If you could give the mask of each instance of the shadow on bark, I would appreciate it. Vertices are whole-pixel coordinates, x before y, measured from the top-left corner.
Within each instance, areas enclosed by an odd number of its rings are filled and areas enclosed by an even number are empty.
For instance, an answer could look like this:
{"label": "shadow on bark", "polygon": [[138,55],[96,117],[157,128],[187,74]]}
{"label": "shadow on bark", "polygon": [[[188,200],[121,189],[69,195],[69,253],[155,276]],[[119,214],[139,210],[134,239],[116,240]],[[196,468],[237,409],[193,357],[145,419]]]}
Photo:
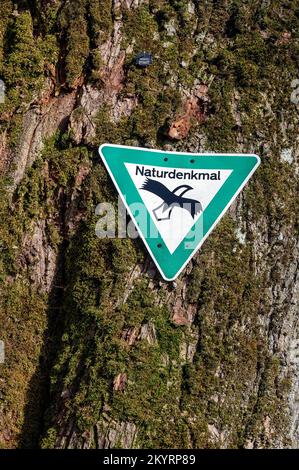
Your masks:
{"label": "shadow on bark", "polygon": [[43,345],[39,360],[39,364],[29,383],[26,404],[24,411],[24,422],[18,440],[18,448],[38,448],[40,439],[44,429],[45,419],[45,414],[50,402],[50,374],[51,368],[57,356],[64,322],[64,317],[62,313],[61,307],[64,292],[65,272],[65,254],[68,242],[64,241],[60,247],[58,254],[56,270],[51,291],[49,295],[47,318],[47,328],[44,333]]}

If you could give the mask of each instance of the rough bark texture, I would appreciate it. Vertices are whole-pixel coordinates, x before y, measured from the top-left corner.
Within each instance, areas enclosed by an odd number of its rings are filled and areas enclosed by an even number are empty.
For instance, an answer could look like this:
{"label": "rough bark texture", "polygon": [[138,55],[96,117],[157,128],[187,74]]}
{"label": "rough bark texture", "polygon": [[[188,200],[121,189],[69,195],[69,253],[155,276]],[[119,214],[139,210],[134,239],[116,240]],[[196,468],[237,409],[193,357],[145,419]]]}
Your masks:
{"label": "rough bark texture", "polygon": [[[298,78],[299,38],[299,1],[179,0],[1,0],[0,31],[0,75],[6,85],[6,101],[0,105],[0,159],[1,183],[0,282],[0,338],[5,344],[6,361],[0,365],[0,447],[112,448],[299,447],[298,276],[298,179],[299,171],[298,106],[290,101],[292,79]],[[163,283],[140,241],[125,239],[97,239],[95,205],[104,201],[117,202],[117,195],[98,157],[97,148],[104,141],[172,150],[258,153],[262,159],[261,168],[176,283]],[[143,50],[152,51],[154,64],[145,70],[134,67],[134,55]]]}

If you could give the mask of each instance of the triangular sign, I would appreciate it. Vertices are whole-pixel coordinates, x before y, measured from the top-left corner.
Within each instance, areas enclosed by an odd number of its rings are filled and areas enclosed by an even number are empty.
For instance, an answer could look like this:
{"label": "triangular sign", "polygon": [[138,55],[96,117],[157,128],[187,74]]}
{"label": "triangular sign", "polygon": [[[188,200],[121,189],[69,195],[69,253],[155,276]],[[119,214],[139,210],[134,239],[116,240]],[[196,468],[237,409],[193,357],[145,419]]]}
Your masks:
{"label": "triangular sign", "polygon": [[213,229],[250,178],[260,163],[259,157],[255,155],[233,154],[197,154],[169,152],[117,145],[103,144],[99,150],[102,159],[141,237],[164,279],[170,281],[177,277]]}

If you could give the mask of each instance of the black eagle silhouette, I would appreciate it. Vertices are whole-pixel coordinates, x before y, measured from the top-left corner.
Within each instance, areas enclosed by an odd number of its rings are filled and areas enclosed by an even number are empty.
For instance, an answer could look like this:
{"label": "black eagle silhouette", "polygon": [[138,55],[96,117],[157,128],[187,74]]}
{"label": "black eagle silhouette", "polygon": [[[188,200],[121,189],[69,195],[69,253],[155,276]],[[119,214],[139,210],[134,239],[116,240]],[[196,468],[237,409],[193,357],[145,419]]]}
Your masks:
{"label": "black eagle silhouette", "polygon": [[[160,197],[164,202],[160,205],[153,211],[158,221],[170,219],[171,213],[174,207],[179,207],[186,210],[190,213],[193,219],[202,209],[202,206],[200,202],[194,199],[182,197],[186,192],[192,190],[192,187],[184,184],[179,186],[172,191],[171,191],[163,184],[155,180],[147,178],[140,189],[148,191]],[[158,218],[155,212],[162,207],[163,214],[166,210],[170,209],[169,215],[166,219]],[[180,195],[176,194],[180,189],[184,189]]]}

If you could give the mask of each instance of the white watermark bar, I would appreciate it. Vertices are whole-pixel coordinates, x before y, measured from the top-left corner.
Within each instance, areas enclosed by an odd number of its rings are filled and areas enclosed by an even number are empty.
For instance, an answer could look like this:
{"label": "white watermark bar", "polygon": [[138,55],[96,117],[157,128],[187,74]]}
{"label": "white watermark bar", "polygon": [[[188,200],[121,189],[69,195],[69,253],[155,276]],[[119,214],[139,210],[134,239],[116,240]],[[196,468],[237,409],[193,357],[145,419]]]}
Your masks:
{"label": "white watermark bar", "polygon": [[294,364],[299,365],[299,339],[293,339],[290,346],[290,356],[291,364],[296,365]]}
{"label": "white watermark bar", "polygon": [[0,364],[3,364],[5,361],[5,348],[4,341],[0,340]]}
{"label": "white watermark bar", "polygon": [[4,81],[0,79],[0,104],[4,104],[5,102],[5,89],[6,89]]}
{"label": "white watermark bar", "polygon": [[293,88],[294,89],[292,93],[291,94],[290,101],[294,104],[296,105],[299,104],[299,79],[294,79],[291,83],[291,88]]}

